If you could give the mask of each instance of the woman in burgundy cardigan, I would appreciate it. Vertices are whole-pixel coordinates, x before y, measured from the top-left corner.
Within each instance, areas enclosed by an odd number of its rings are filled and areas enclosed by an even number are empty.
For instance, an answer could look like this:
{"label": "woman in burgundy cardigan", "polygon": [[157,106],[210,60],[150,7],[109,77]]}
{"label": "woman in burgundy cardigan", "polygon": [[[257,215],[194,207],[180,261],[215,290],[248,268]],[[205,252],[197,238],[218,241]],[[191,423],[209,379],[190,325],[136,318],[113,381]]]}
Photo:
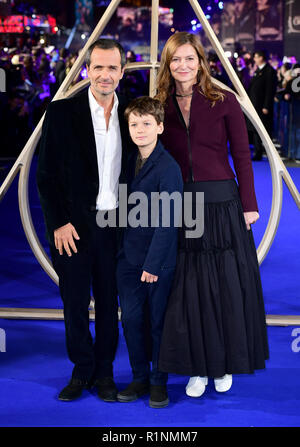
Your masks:
{"label": "woman in burgundy cardigan", "polygon": [[[167,309],[160,354],[160,369],[163,371],[191,376],[185,392],[190,396],[198,397],[203,394],[209,378],[213,378],[216,390],[220,392],[228,391],[232,383],[232,374],[251,373],[256,369],[264,368],[268,353],[264,303],[256,252],[251,226],[259,218],[247,132],[244,117],[235,95],[219,88],[212,83],[203,47],[195,35],[184,32],[180,32],[171,36],[164,47],[158,79],[158,97],[165,105],[165,130],[161,138],[164,145],[181,167],[185,189],[193,194],[193,206],[196,207],[195,192],[204,192],[204,234],[199,238],[186,238],[185,226],[179,231],[179,249],[175,277]],[[228,141],[238,183],[228,161]]]}

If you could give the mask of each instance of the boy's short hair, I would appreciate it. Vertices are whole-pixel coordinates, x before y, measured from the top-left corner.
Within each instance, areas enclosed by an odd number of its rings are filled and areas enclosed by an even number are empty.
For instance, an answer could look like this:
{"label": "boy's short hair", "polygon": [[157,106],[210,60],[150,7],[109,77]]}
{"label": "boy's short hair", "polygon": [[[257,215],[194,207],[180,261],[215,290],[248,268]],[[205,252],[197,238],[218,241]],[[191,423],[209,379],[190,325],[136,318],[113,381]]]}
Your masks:
{"label": "boy's short hair", "polygon": [[145,115],[152,115],[155,119],[158,125],[164,121],[164,108],[162,104],[159,100],[147,96],[143,96],[134,99],[128,106],[125,111],[124,115],[126,120],[128,121],[130,113],[133,113],[140,116]]}

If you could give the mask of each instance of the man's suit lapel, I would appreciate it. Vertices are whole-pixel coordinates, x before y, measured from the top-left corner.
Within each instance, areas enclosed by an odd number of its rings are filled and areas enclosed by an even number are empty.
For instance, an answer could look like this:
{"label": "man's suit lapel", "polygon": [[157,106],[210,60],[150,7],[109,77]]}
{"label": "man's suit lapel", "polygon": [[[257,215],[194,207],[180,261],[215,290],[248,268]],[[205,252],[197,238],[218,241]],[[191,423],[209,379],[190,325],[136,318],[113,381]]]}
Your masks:
{"label": "man's suit lapel", "polygon": [[258,70],[255,72],[255,76],[253,76],[252,81],[251,83],[253,84],[254,83],[263,76],[267,69],[267,63],[262,69]]}
{"label": "man's suit lapel", "polygon": [[90,165],[92,174],[94,178],[99,178],[98,173],[98,165],[97,158],[96,145],[93,126],[91,113],[89,105],[88,96],[88,89],[76,97],[77,107],[74,107],[74,113],[75,127],[76,131],[78,130],[77,134],[85,155]]}
{"label": "man's suit lapel", "polygon": [[261,71],[260,70],[256,70],[255,74],[254,75],[251,80],[250,86],[251,86],[259,79]]}

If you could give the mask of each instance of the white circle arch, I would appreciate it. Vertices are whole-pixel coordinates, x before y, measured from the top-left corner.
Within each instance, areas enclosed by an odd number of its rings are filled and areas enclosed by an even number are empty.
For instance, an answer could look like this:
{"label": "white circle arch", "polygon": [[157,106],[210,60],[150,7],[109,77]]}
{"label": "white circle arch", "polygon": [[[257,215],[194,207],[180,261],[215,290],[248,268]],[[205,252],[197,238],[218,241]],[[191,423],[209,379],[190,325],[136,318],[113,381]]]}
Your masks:
{"label": "white circle arch", "polygon": [[[58,284],[58,279],[53,267],[40,242],[33,226],[29,203],[28,190],[29,173],[33,156],[40,137],[40,132],[34,136],[34,144],[30,144],[22,163],[19,181],[19,205],[22,222],[25,233],[33,252],[43,268],[50,277]],[[273,242],[279,223],[282,205],[282,180],[285,168],[280,158],[279,164],[271,149],[267,144],[267,154],[270,164],[272,179],[273,194],[271,211],[268,224],[261,241],[257,250],[258,259],[260,264],[263,262]],[[260,134],[263,139],[265,136],[264,128],[262,130],[241,99],[236,95],[241,105],[242,109],[247,115]],[[64,97],[66,98],[71,97],[89,85],[89,80],[84,80],[70,89]],[[214,80],[215,83],[232,92],[235,93],[225,85]],[[139,68],[149,68],[149,65],[145,63],[143,67],[140,63]],[[40,122],[38,127],[42,127]]]}
{"label": "white circle arch", "polygon": [[[238,93],[236,93],[218,81],[212,80],[223,88],[232,91],[236,96],[242,109],[254,126],[260,136],[265,147],[271,170],[272,180],[272,205],[267,227],[257,250],[259,265],[263,262],[273,242],[279,223],[282,205],[282,180],[284,180],[299,208],[300,208],[300,195],[272,142],[233,68],[229,62],[204,13],[196,0],[189,0],[211,43]],[[33,156],[41,135],[42,125],[44,117],[43,116],[0,189],[0,200],[2,199],[16,175],[20,171],[18,191],[19,208],[23,227],[30,246],[34,254],[41,266],[53,281],[58,285],[58,278],[48,257],[36,233],[32,220],[29,203],[28,190],[29,174]],[[86,52],[89,46],[99,37],[121,0],[112,0],[101,19],[54,98],[56,100],[73,96],[88,85],[88,80],[82,81],[69,89],[70,85],[83,64]],[[150,63],[145,62],[131,63],[126,66],[126,70],[139,69],[150,69],[150,81],[149,92],[150,96],[154,96],[157,71],[159,66],[158,59],[158,24],[159,0],[152,0]],[[273,324],[299,324],[300,317],[287,318],[274,315]]]}

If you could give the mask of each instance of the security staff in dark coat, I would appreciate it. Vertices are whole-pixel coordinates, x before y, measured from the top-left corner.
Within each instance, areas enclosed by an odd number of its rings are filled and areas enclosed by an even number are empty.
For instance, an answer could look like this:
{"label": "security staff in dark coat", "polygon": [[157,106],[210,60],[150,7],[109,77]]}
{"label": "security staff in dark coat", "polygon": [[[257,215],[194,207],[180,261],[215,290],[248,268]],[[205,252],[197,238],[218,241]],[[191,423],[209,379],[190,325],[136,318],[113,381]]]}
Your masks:
{"label": "security staff in dark coat", "polygon": [[[277,77],[276,72],[267,61],[267,56],[265,51],[256,51],[254,55],[254,60],[258,68],[255,72],[248,89],[248,94],[269,135],[271,135],[273,127],[273,109],[277,83]],[[259,136],[251,123],[248,128],[253,134],[253,140],[255,148],[255,152],[252,160],[258,161],[262,159],[263,149],[263,145]]]}

